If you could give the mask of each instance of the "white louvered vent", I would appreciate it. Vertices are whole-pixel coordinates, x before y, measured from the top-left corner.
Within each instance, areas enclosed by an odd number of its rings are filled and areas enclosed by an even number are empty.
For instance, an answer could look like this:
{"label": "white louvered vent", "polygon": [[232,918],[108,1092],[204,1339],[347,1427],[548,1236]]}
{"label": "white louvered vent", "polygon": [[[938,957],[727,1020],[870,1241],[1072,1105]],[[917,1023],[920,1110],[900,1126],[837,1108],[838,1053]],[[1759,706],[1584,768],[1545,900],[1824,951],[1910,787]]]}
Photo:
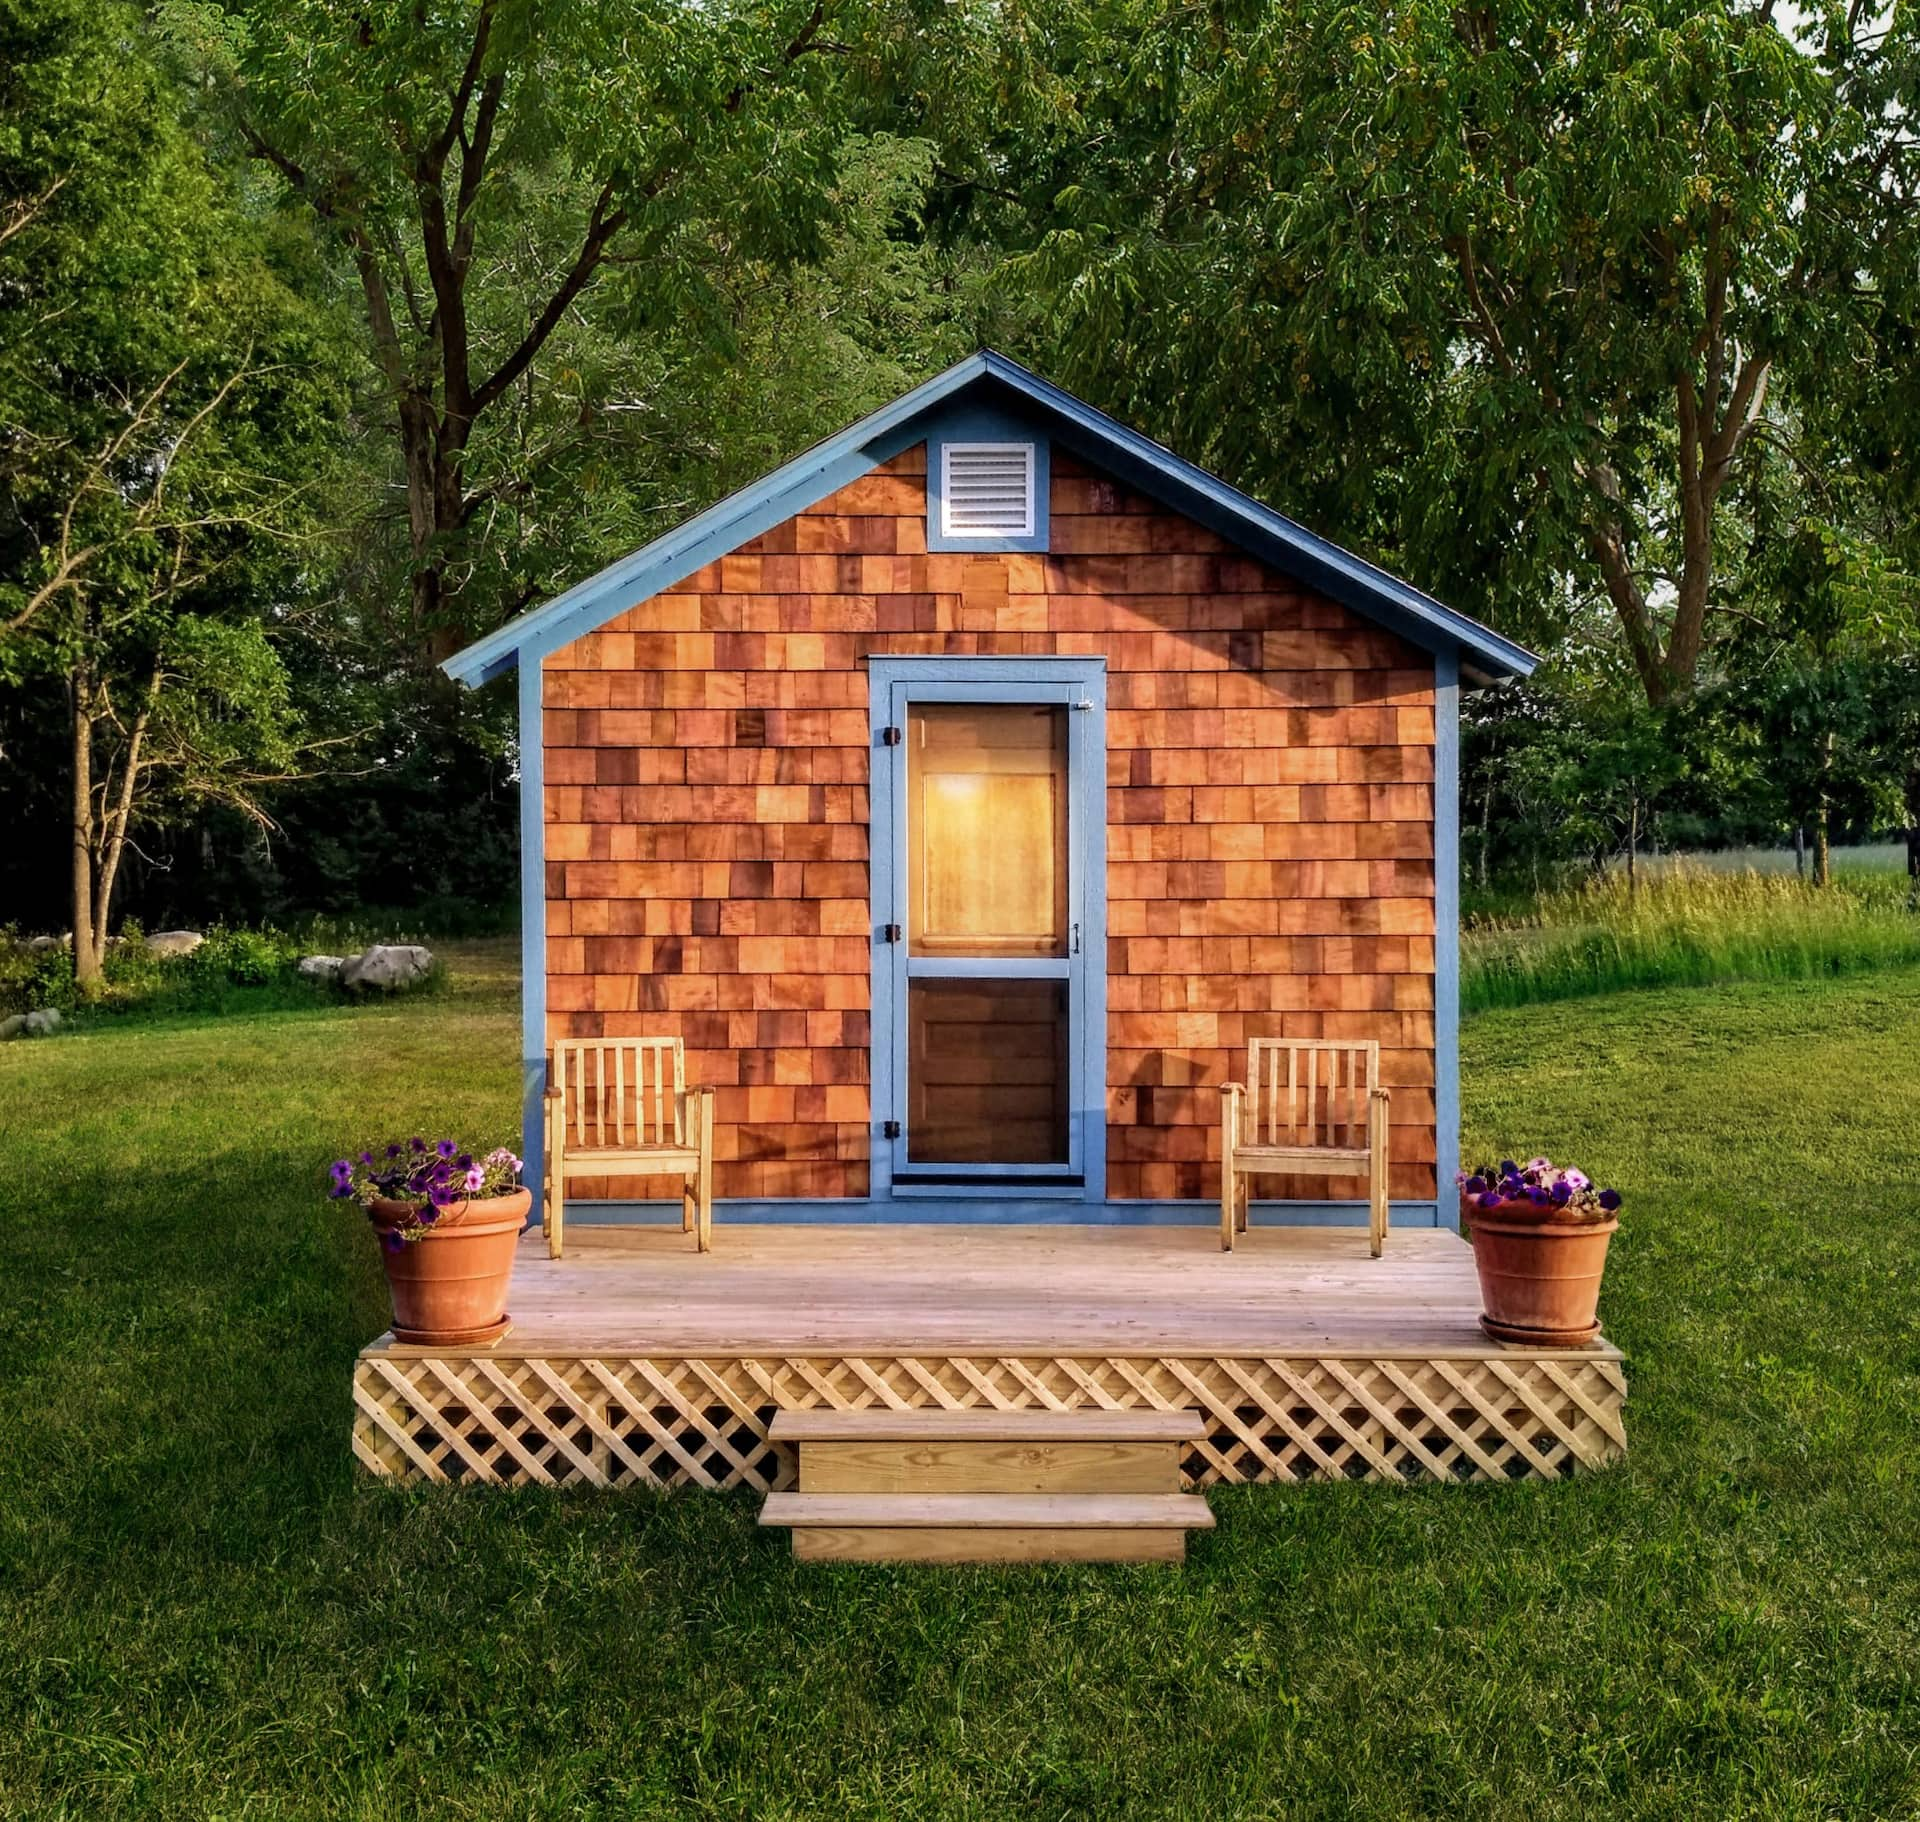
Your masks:
{"label": "white louvered vent", "polygon": [[1035,528],[1034,494],[1035,450],[1031,443],[947,443],[942,449],[942,534],[949,537],[1031,537]]}

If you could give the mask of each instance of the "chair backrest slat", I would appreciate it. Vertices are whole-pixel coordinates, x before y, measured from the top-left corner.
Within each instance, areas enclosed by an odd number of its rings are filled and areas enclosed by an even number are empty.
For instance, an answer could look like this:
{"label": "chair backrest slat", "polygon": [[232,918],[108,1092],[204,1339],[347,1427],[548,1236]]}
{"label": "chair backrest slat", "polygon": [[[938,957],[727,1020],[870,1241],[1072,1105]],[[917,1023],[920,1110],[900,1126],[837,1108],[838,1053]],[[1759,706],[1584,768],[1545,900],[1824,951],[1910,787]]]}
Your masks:
{"label": "chair backrest slat", "polygon": [[[1249,1105],[1242,1129],[1256,1142],[1361,1150],[1367,1143],[1372,1108],[1371,1093],[1381,1084],[1378,1041],[1282,1039],[1254,1039],[1249,1042],[1247,1076]],[[1281,1054],[1285,1055],[1284,1087],[1281,1069]]]}
{"label": "chair backrest slat", "polygon": [[561,1092],[560,1122],[574,1146],[584,1150],[685,1144],[684,1087],[685,1083],[684,1041],[678,1038],[568,1039],[554,1043],[549,1077]]}

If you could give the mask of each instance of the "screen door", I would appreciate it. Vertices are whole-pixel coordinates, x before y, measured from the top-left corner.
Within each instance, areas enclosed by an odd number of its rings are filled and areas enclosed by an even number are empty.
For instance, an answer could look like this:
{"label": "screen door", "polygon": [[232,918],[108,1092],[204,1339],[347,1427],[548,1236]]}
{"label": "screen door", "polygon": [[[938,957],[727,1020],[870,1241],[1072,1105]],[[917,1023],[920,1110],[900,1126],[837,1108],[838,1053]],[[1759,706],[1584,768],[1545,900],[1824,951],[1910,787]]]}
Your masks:
{"label": "screen door", "polygon": [[894,1173],[896,1182],[1070,1182],[1080,1166],[1075,1120],[1082,963],[1075,856],[1073,771],[1074,709],[1070,691],[1041,688],[1018,700],[924,699],[901,692],[896,766],[903,865],[896,868],[905,913],[894,928],[904,951],[904,992],[896,1006],[896,1051],[904,1066]]}

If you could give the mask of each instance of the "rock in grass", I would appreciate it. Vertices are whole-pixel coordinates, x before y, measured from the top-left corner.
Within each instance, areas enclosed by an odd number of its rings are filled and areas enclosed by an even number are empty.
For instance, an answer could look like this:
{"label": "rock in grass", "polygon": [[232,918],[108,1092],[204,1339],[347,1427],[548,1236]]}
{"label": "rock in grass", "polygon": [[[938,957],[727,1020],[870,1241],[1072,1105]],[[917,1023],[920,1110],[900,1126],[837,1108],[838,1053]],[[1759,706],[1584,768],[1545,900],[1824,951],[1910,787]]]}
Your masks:
{"label": "rock in grass", "polygon": [[0,1020],[0,1042],[20,1036],[25,1027],[27,1014],[13,1014]]}
{"label": "rock in grass", "polygon": [[432,969],[434,959],[430,949],[417,945],[376,945],[347,961],[340,975],[342,985],[353,992],[391,992],[403,990],[423,980]]}
{"label": "rock in grass", "polygon": [[316,954],[300,958],[296,965],[296,972],[301,977],[318,981],[336,982],[340,980],[347,961],[341,956]]}
{"label": "rock in grass", "polygon": [[49,1007],[26,1013],[22,1022],[22,1034],[28,1036],[44,1036],[54,1031],[62,1023],[62,1015],[57,1009]]}
{"label": "rock in grass", "polygon": [[72,940],[71,932],[58,935],[39,935],[29,938],[24,945],[28,952],[38,954],[60,949],[70,948]]}
{"label": "rock in grass", "polygon": [[205,939],[201,933],[188,929],[153,933],[145,939],[148,950],[157,957],[168,958],[190,955],[202,945]]}

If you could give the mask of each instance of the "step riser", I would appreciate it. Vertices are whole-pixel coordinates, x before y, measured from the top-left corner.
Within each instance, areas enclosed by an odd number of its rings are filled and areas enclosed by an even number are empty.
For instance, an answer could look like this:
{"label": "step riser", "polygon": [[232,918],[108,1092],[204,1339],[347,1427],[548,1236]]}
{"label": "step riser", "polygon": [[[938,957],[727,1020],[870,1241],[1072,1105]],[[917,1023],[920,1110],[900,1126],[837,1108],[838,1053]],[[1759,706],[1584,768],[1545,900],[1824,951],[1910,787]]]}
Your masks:
{"label": "step riser", "polygon": [[1181,1489],[1177,1446],[1169,1443],[1030,1442],[805,1442],[798,1451],[799,1490],[810,1493],[1178,1493]]}
{"label": "step riser", "polygon": [[794,1527],[791,1546],[795,1560],[817,1562],[944,1564],[1046,1562],[1105,1563],[1153,1562],[1184,1563],[1186,1539],[1184,1531],[1168,1528],[1123,1528],[847,1527]]}

